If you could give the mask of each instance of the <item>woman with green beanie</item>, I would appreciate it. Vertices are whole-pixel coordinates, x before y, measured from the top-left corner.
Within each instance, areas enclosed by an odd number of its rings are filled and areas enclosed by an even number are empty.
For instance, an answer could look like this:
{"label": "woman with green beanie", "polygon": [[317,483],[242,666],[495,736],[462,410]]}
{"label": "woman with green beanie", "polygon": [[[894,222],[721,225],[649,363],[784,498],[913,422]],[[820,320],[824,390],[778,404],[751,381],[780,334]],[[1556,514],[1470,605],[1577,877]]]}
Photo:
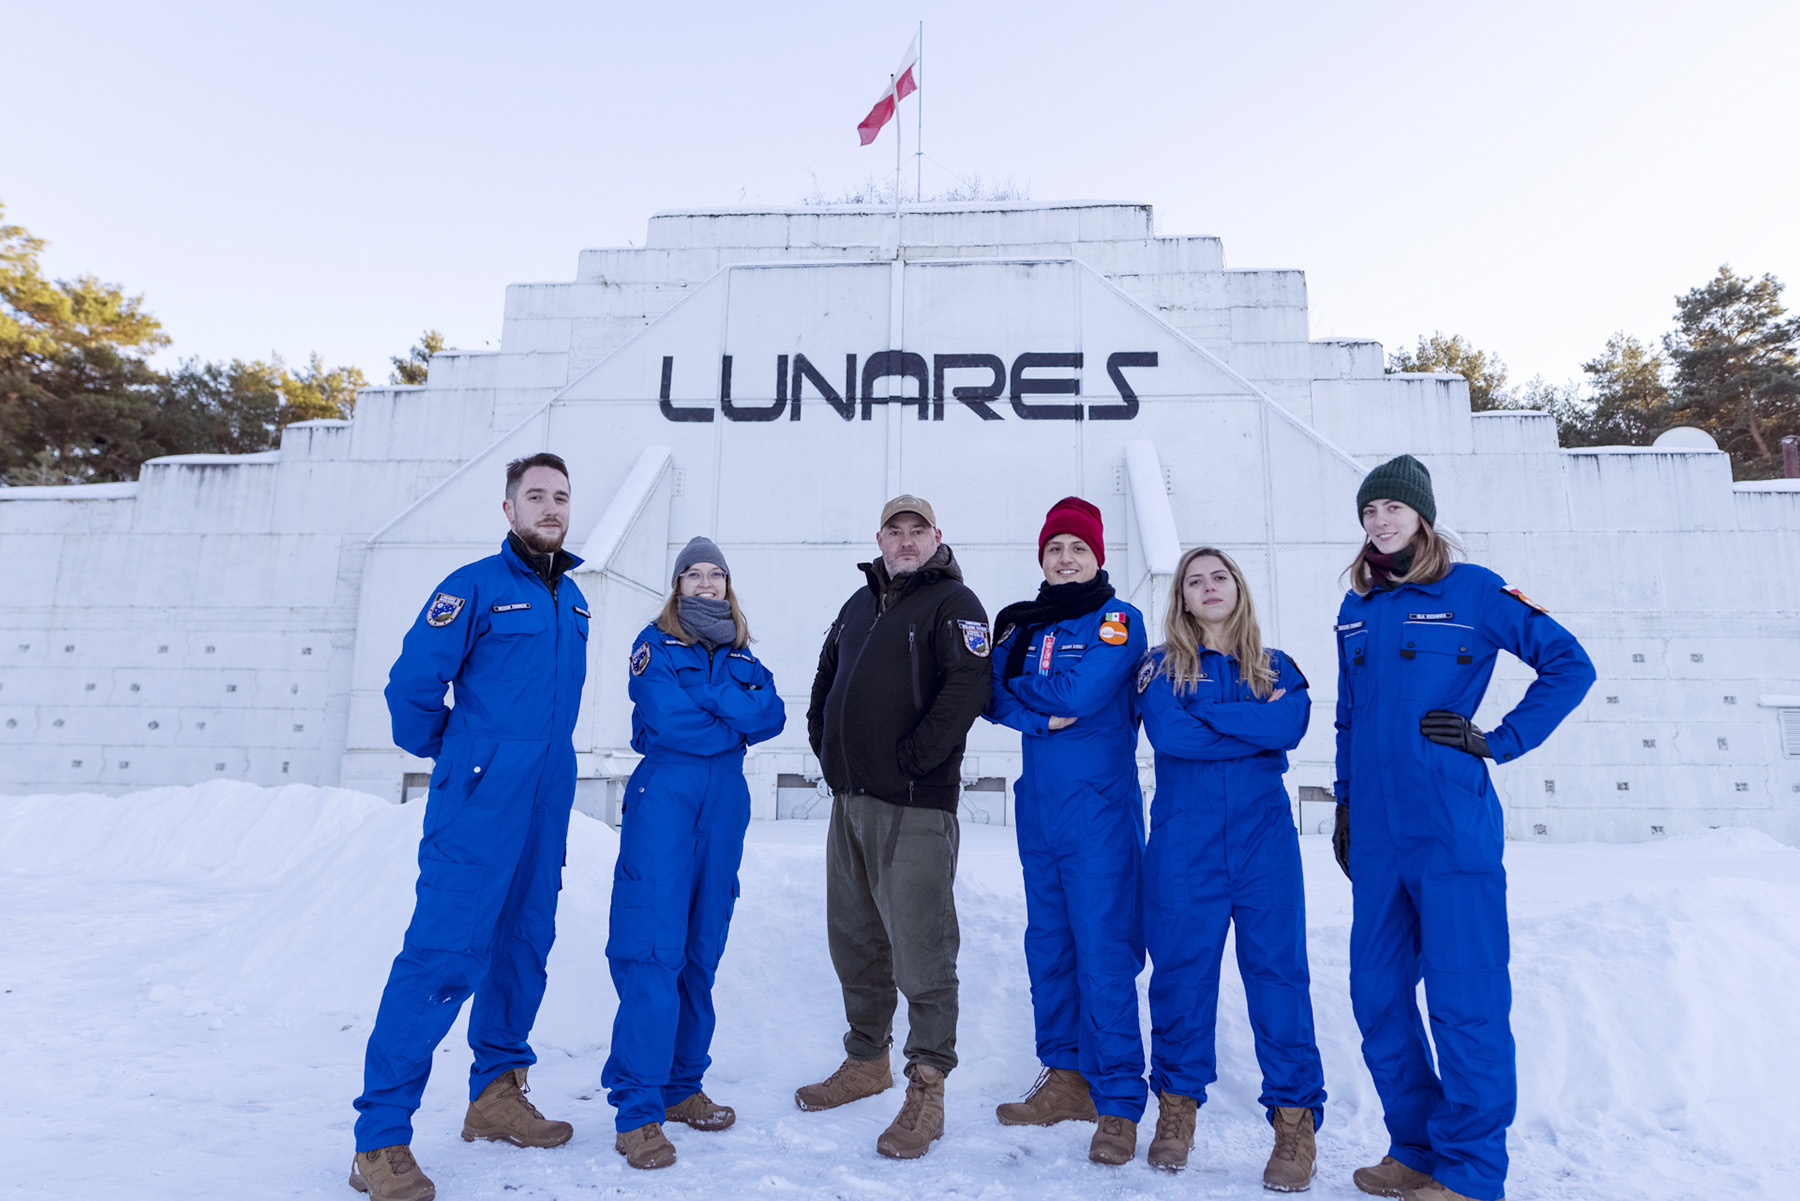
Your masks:
{"label": "woman with green beanie", "polygon": [[[1517,1108],[1501,812],[1484,761],[1510,762],[1541,743],[1580,702],[1596,675],[1579,642],[1539,606],[1485,567],[1455,561],[1458,549],[1436,526],[1437,511],[1430,473],[1416,458],[1403,454],[1369,472],[1356,497],[1365,540],[1348,571],[1351,586],[1338,616],[1337,817],[1334,850],[1354,889],[1349,978],[1353,1007],[1392,1141],[1381,1163],[1353,1173],[1362,1192],[1417,1201],[1498,1201],[1505,1195],[1506,1131]],[[1472,723],[1502,648],[1534,668],[1538,677],[1500,724],[1485,733]],[[1418,981],[1425,982],[1433,1044],[1428,1044],[1415,997]]]}

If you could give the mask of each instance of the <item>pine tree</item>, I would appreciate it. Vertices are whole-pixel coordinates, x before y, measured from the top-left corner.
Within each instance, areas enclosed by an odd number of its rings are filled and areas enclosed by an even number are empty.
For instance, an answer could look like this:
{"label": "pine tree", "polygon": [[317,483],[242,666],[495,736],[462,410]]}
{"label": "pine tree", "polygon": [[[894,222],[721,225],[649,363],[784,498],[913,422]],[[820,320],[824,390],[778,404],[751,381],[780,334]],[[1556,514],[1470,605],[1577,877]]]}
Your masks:
{"label": "pine tree", "polygon": [[1505,364],[1498,356],[1476,349],[1460,335],[1446,336],[1439,330],[1428,338],[1421,335],[1414,351],[1401,350],[1391,355],[1386,369],[1388,373],[1448,373],[1462,375],[1468,383],[1471,407],[1475,411],[1516,407],[1506,389],[1507,371]]}
{"label": "pine tree", "polygon": [[394,369],[389,378],[389,384],[418,386],[426,383],[430,361],[445,345],[443,334],[433,328],[423,332],[420,342],[414,345],[407,356],[392,356],[390,360]]}
{"label": "pine tree", "polygon": [[1780,299],[1783,284],[1769,273],[1757,279],[1737,275],[1726,264],[1710,282],[1676,298],[1677,329],[1664,337],[1664,348],[1673,367],[1673,424],[1688,424],[1707,430],[1731,457],[1736,479],[1767,478],[1780,474],[1779,440],[1784,434],[1800,433],[1800,319],[1786,314]]}

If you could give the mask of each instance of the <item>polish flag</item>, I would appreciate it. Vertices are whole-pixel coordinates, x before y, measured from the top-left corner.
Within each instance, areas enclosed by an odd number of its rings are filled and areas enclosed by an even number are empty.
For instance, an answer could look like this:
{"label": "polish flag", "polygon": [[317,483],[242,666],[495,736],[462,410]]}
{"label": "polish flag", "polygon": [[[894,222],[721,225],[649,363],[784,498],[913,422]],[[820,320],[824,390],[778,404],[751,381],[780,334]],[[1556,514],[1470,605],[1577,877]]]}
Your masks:
{"label": "polish flag", "polygon": [[873,142],[884,125],[895,116],[899,101],[917,90],[917,70],[919,54],[918,39],[916,34],[897,72],[892,85],[886,88],[866,117],[857,126],[861,144],[865,146]]}

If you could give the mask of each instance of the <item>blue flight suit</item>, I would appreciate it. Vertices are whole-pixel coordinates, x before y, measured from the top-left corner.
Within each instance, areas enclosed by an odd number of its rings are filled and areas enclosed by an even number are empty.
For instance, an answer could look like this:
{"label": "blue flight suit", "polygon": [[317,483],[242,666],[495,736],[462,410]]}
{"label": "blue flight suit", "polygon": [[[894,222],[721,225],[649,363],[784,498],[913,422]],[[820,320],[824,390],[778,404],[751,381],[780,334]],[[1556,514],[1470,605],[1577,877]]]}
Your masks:
{"label": "blue flight suit", "polygon": [[1297,833],[1283,779],[1289,751],[1299,744],[1308,726],[1311,704],[1306,679],[1287,655],[1268,651],[1282,698],[1260,701],[1240,675],[1235,657],[1202,648],[1199,657],[1201,679],[1181,694],[1161,669],[1163,650],[1151,650],[1139,671],[1140,705],[1146,734],[1155,750],[1156,783],[1145,863],[1146,938],[1153,969],[1150,985],[1152,1088],[1205,1101],[1206,1087],[1216,1079],[1215,1033],[1221,961],[1227,930],[1235,924],[1236,952],[1264,1086],[1259,1099],[1272,1120],[1275,1107],[1310,1108],[1321,1127],[1326,1096],[1310,1001],[1302,870]]}
{"label": "blue flight suit", "polygon": [[700,1090],[716,1023],[711,994],[739,887],[738,877],[751,803],[743,769],[745,747],[775,737],[785,725],[785,710],[769,670],[747,649],[684,644],[653,624],[642,630],[630,656],[633,748],[644,756],[628,781],[613,887],[606,954],[619,1000],[610,1052],[602,1074],[620,1133],[665,1120],[665,1111]]}
{"label": "blue flight suit", "polygon": [[[417,756],[435,758],[419,856],[416,908],[383,994],[366,1052],[364,1093],[355,1101],[357,1151],[411,1142],[411,1115],[420,1102],[435,1051],[467,998],[475,997],[467,1036],[474,1055],[469,1084],[471,1101],[502,1072],[536,1063],[527,1040],[543,995],[576,776],[572,736],[585,677],[589,613],[580,589],[564,574],[555,592],[504,543],[500,553],[462,567],[445,579],[406,635],[386,689],[395,743]],[[582,560],[559,551],[560,562],[573,567]],[[454,689],[454,709],[445,704],[446,683]]]}
{"label": "blue flight suit", "polygon": [[[1538,672],[1521,701],[1486,737],[1493,758],[1507,763],[1540,744],[1579,703],[1596,678],[1587,654],[1567,630],[1485,567],[1463,563],[1438,582],[1346,595],[1338,617],[1337,799],[1349,804],[1353,918],[1350,951],[1351,995],[1366,1060],[1381,1098],[1395,1159],[1481,1201],[1503,1197],[1507,1162],[1505,1136],[1516,1109],[1515,1049],[1509,1022],[1511,998],[1501,812],[1483,758],[1426,739],[1418,728],[1425,713],[1438,708],[1473,718],[1503,648]],[[1435,1071],[1415,997],[1423,977],[1437,1058]]]}
{"label": "blue flight suit", "polygon": [[[1005,666],[1015,632],[993,650],[993,689],[984,717],[1022,732],[1023,774],[1014,786],[1014,816],[1027,902],[1025,945],[1039,1060],[1047,1067],[1079,1071],[1088,1080],[1096,1111],[1138,1121],[1147,1098],[1136,980],[1144,965],[1141,881],[1144,840],[1143,804],[1135,756],[1137,725],[1132,680],[1146,643],[1143,617],[1134,607],[1114,598],[1094,612],[1032,631],[1022,675],[1005,680]],[[1050,716],[1076,717],[1075,724],[1050,732]]]}

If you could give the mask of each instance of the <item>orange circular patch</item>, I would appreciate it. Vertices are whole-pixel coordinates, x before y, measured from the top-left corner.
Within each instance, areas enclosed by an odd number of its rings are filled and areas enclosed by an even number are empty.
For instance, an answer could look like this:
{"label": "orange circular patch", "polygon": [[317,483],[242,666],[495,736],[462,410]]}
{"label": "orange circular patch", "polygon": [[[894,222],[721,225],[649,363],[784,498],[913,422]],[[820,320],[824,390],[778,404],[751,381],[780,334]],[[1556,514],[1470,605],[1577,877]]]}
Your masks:
{"label": "orange circular patch", "polygon": [[1128,632],[1126,627],[1121,623],[1109,621],[1101,624],[1097,636],[1104,642],[1110,645],[1121,645],[1128,641]]}

